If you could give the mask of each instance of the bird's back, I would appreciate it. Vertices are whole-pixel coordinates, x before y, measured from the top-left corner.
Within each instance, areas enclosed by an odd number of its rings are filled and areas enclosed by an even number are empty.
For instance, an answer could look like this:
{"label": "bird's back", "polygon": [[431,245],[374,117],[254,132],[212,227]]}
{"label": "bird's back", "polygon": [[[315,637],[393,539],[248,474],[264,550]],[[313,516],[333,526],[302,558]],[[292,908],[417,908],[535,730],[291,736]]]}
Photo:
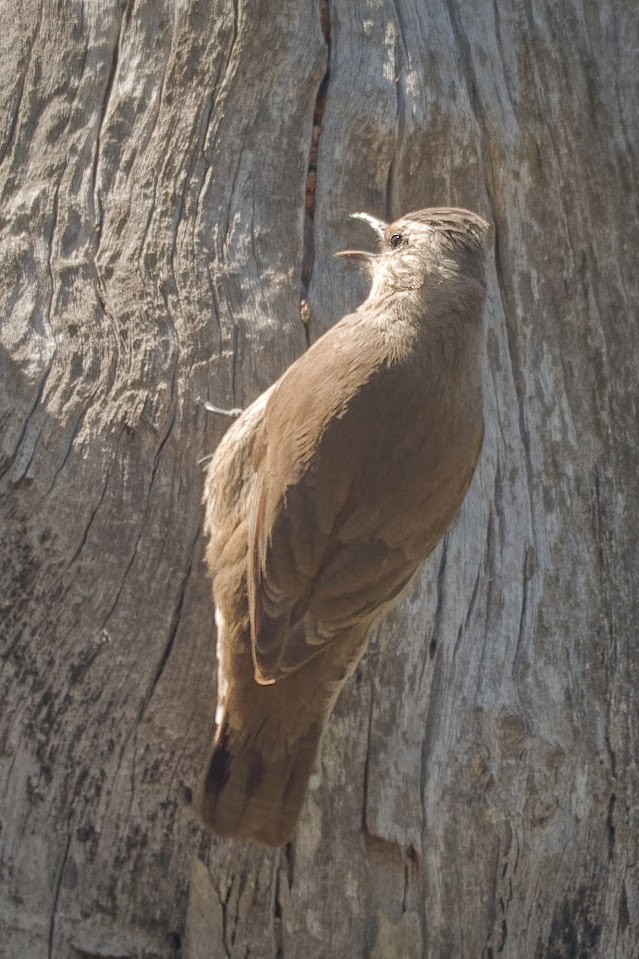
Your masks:
{"label": "bird's back", "polygon": [[295,828],[323,727],[341,688],[363,654],[371,623],[396,603],[419,566],[449,527],[469,486],[481,448],[483,432],[478,355],[483,300],[481,234],[484,221],[464,211],[420,211],[384,231],[387,243],[369,300],[315,343],[230,429],[209,469],[207,503],[208,554],[218,623],[218,727],[212,754],[195,797],[201,817],[214,832],[274,844],[286,842]]}
{"label": "bird's back", "polygon": [[[429,351],[418,338],[396,330],[394,339],[363,308],[357,316],[347,319],[324,338],[322,350],[310,351],[282,379],[268,403],[259,441],[259,509],[248,538],[255,548],[254,562],[272,594],[282,595],[295,616],[309,609],[316,620],[336,630],[365,615],[375,618],[376,607],[392,601],[447,529],[459,507],[471,479],[481,447],[483,432],[481,401],[476,371],[454,364],[448,370],[438,357],[435,341]],[[257,595],[271,614],[277,605]],[[395,339],[402,341],[402,349],[396,349]]]}

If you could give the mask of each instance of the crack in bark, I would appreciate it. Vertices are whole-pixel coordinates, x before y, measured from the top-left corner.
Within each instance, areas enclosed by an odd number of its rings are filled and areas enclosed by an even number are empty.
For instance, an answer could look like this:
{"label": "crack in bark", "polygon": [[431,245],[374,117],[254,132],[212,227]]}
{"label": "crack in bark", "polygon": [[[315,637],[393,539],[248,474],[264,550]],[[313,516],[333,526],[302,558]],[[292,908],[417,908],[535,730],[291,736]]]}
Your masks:
{"label": "crack in bark", "polygon": [[492,0],[494,24],[495,24],[495,37],[498,51],[502,65],[502,74],[506,91],[511,109],[514,113],[514,104],[515,100],[513,96],[511,81],[506,66],[506,62],[501,31],[501,26],[498,0]]}
{"label": "crack in bark", "polygon": [[[204,675],[204,670],[199,670],[195,682],[195,686],[190,690],[191,694],[191,698],[194,705],[187,720],[184,738],[184,744],[173,766],[173,770],[168,782],[166,792],[166,798],[168,802],[172,790],[174,782],[180,768],[190,740],[190,732],[192,725],[194,716],[198,713],[199,694]],[[192,798],[192,789],[182,781],[178,783],[178,794],[186,789],[188,796],[188,801],[186,804],[190,805]],[[187,669],[191,666],[192,656],[187,665]],[[199,728],[196,735],[200,735],[201,731]]]}
{"label": "crack in bark", "polygon": [[99,247],[102,222],[102,209],[101,202],[98,192],[98,175],[100,163],[101,141],[103,124],[106,116],[118,66],[123,33],[125,28],[129,23],[133,0],[129,0],[120,13],[116,39],[111,62],[99,115],[95,151],[91,174],[91,188],[90,192],[93,199],[93,204],[97,246],[94,254],[96,258]]}
{"label": "crack in bark", "polygon": [[[599,568],[600,596],[602,609],[601,614],[609,645],[602,651],[602,663],[607,677],[611,679],[616,667],[617,638],[615,630],[613,608],[610,595],[610,587],[611,577],[606,549],[605,526],[605,518],[602,514],[602,506],[599,469],[595,468],[594,477],[594,499],[591,509],[593,520],[593,531],[595,539],[597,560]],[[612,694],[607,697],[604,742],[609,762],[610,776],[613,781],[617,779],[617,756],[611,740],[612,716],[614,710]],[[608,817],[609,860],[612,860],[615,840],[615,831],[612,821],[617,797],[613,794],[610,801]]]}
{"label": "crack in bark", "polygon": [[[227,78],[229,84],[233,78],[235,70],[229,77],[229,69],[234,57],[236,43],[238,39],[239,25],[239,0],[232,0],[233,16],[233,22],[230,41],[228,47],[228,54],[225,62],[218,72],[214,86],[212,95],[210,108],[208,112],[205,128],[205,134],[203,140],[203,152],[212,151],[211,147],[207,147],[207,142],[209,131],[210,120],[217,102],[215,95],[219,85],[220,90],[219,97],[222,106],[222,97],[226,94]],[[223,111],[219,110],[220,114],[223,115]],[[220,74],[222,78],[220,83]]]}
{"label": "crack in bark", "polygon": [[395,0],[391,0],[394,9],[397,34],[395,45],[395,58],[397,117],[398,123],[394,152],[388,170],[386,188],[386,217],[388,223],[393,221],[395,207],[395,171],[402,152],[405,123],[405,94],[403,81],[405,69],[409,62],[409,53],[405,38],[405,31],[400,6]]}
{"label": "crack in bark", "polygon": [[200,532],[199,526],[196,535],[190,549],[188,563],[178,592],[172,621],[167,640],[160,659],[157,665],[137,716],[136,727],[141,723],[147,707],[150,702],[171,654],[180,624],[182,610],[188,582],[192,572],[194,555]]}
{"label": "crack in bark", "polygon": [[237,895],[235,903],[235,914],[233,920],[233,924],[231,932],[231,953],[237,939],[241,902],[241,898],[247,883],[247,872],[242,872],[239,879]]}
{"label": "crack in bark", "polygon": [[532,567],[534,563],[534,550],[529,546],[524,550],[522,574],[522,594],[520,616],[518,625],[517,638],[513,658],[513,663],[512,670],[514,671],[520,652],[524,644],[524,638],[527,632],[529,605],[529,591],[528,584],[533,574]]}
{"label": "crack in bark", "polygon": [[[496,199],[495,178],[488,139],[486,134],[484,112],[478,107],[477,80],[474,71],[472,53],[468,39],[463,30],[454,0],[447,0],[447,7],[453,35],[462,53],[460,60],[470,103],[479,134],[485,190],[492,213],[494,232],[494,256],[497,285],[504,318],[512,376],[512,382],[517,402],[519,431],[526,473],[526,486],[529,504],[529,533],[536,552],[537,546],[537,523],[534,499],[535,477],[531,453],[530,433],[526,420],[524,381],[524,363],[522,359],[518,333],[512,320],[505,294],[505,269],[500,242],[502,223]],[[518,634],[513,661],[513,669],[523,644],[529,610],[528,573],[530,559],[529,550],[524,551],[522,596]],[[489,585],[488,608],[492,604]]]}
{"label": "crack in bark", "polygon": [[609,801],[607,819],[608,856],[609,861],[612,862],[614,856],[616,837],[616,828],[614,824],[617,801],[617,797],[614,792],[610,797]]}
{"label": "crack in bark", "polygon": [[474,72],[472,53],[468,39],[463,31],[455,5],[454,0],[447,0],[449,19],[456,42],[462,53],[460,60],[470,103],[478,130],[482,152],[485,188],[493,216],[495,267],[499,295],[504,316],[513,378],[513,383],[519,410],[519,430],[525,457],[531,513],[531,531],[534,538],[535,516],[533,497],[534,475],[530,453],[529,431],[526,422],[524,398],[522,391],[523,375],[523,363],[520,357],[519,344],[509,319],[510,313],[504,296],[505,282],[504,277],[505,273],[500,244],[501,224],[495,197],[494,177],[483,119],[482,111],[478,109],[477,98],[477,84]]}
{"label": "crack in bark", "polygon": [[[118,451],[120,440],[124,431],[122,428],[114,445],[112,459],[107,469],[104,484],[97,503],[90,515],[79,544],[68,561],[62,573],[61,578],[65,576],[78,559],[87,542],[90,531],[99,510],[104,500]],[[31,634],[35,636],[42,623],[46,618],[49,612],[48,603],[43,600],[40,604],[42,608],[42,615],[31,624]],[[19,633],[15,638],[4,654],[5,658],[0,671],[0,677],[2,676],[4,669],[8,662],[10,656],[20,643],[24,634]]]}
{"label": "crack in bark", "polygon": [[66,566],[66,572],[74,565],[83,549],[86,544],[90,530],[98,512],[104,500],[112,472],[118,453],[120,440],[124,431],[122,428],[113,449],[113,456],[106,473],[104,484],[97,503],[90,516],[80,542],[78,546],[72,555]]}
{"label": "crack in bark", "polygon": [[448,539],[445,535],[442,545],[442,548],[436,586],[437,595],[437,599],[435,611],[433,619],[433,638],[436,639],[441,630],[443,620],[444,588],[447,560],[447,543]]}
{"label": "crack in bark", "polygon": [[606,530],[602,515],[601,488],[599,469],[595,466],[594,475],[594,499],[593,508],[594,530],[600,576],[602,607],[603,605],[603,617],[611,649],[615,648],[615,640],[612,603],[610,596],[610,577],[608,560],[605,548]]}
{"label": "crack in bark", "polygon": [[371,831],[368,824],[368,799],[369,775],[372,725],[375,700],[373,685],[371,683],[371,693],[367,731],[366,748],[363,781],[363,798],[362,821],[362,830],[364,837],[374,835]]}
{"label": "crack in bark", "polygon": [[[156,451],[149,484],[141,511],[142,521],[134,543],[130,558],[126,565],[113,601],[102,623],[101,629],[105,629],[116,608],[123,590],[127,582],[129,573],[135,560],[140,542],[144,531],[151,495],[159,464],[161,454],[171,434],[177,413],[174,407],[168,425]],[[170,392],[170,405],[172,405],[175,398],[175,383],[178,364],[176,360],[174,364]]]}
{"label": "crack in bark", "polygon": [[71,831],[69,830],[61,866],[58,873],[54,894],[54,898],[49,922],[48,941],[48,948],[47,953],[48,959],[53,959],[54,953],[54,942],[56,918],[63,876],[69,853],[71,841]]}
{"label": "crack in bark", "polygon": [[64,469],[72,452],[75,442],[79,435],[82,426],[89,410],[88,404],[80,413],[78,418],[71,428],[71,435],[62,460],[55,472],[50,486],[43,495],[43,498],[46,499],[52,494],[59,476]]}
{"label": "crack in bark", "polygon": [[17,107],[4,145],[0,150],[0,165],[14,145],[14,139],[17,130],[23,103],[26,80],[30,70],[33,58],[33,53],[40,33],[42,22],[44,4],[41,3],[37,5],[38,13],[38,17],[29,51],[28,60],[20,84]]}
{"label": "crack in bark", "polygon": [[621,885],[617,923],[615,938],[615,955],[618,955],[617,949],[618,945],[619,935],[623,935],[626,931],[631,922],[626,884],[624,878]]}
{"label": "crack in bark", "polygon": [[[421,698],[423,683],[427,667],[434,661],[438,647],[437,638],[432,631],[428,645],[428,656],[422,656],[420,673],[416,688],[417,692],[417,699]],[[427,629],[424,639],[428,639],[428,631]]]}
{"label": "crack in bark", "polygon": [[228,937],[229,933],[228,926],[227,910],[234,884],[234,879],[231,879],[229,886],[223,899],[218,891],[218,897],[222,912],[222,947],[223,947],[226,959],[231,959],[231,952],[228,943]]}
{"label": "crack in bark", "polygon": [[[155,672],[146,700],[145,707],[151,699],[163,672],[169,659],[179,627],[186,589],[190,575],[192,571],[192,563],[189,563],[181,586],[176,605],[173,619],[166,645]],[[143,718],[144,710],[139,718]]]}
{"label": "crack in bark", "polygon": [[238,406],[236,393],[237,391],[237,371],[239,347],[239,331],[238,327],[234,322],[233,327],[232,360],[231,379],[231,393],[234,408]]}
{"label": "crack in bark", "polygon": [[272,914],[273,942],[275,950],[275,959],[284,959],[285,955],[284,948],[283,921],[283,908],[281,898],[281,886],[286,879],[285,869],[281,867],[282,860],[286,861],[289,848],[293,843],[288,842],[284,850],[280,850],[280,857],[275,859],[272,881],[273,898],[271,910]]}
{"label": "crack in bark", "polygon": [[468,630],[471,617],[477,605],[479,590],[479,585],[481,580],[482,568],[482,564],[478,563],[477,566],[477,572],[467,611],[463,626],[463,632]]}
{"label": "crack in bark", "polygon": [[315,211],[317,184],[319,150],[322,122],[328,94],[328,86],[330,81],[331,31],[330,14],[328,0],[319,0],[320,25],[325,44],[326,60],[325,71],[319,83],[315,101],[306,180],[303,232],[302,262],[300,284],[300,318],[304,328],[306,346],[309,347],[311,342],[310,323],[311,317],[307,299],[308,291],[313,271],[315,240]]}
{"label": "crack in bark", "polygon": [[[498,444],[496,444],[496,456],[492,505],[494,509],[499,537],[499,544],[498,542],[500,564],[503,564],[504,554],[504,538],[503,517],[504,513],[503,504],[503,489],[502,476],[503,470],[500,453],[500,449]],[[497,568],[493,566],[491,571],[494,572]],[[493,541],[493,551],[495,546]],[[503,433],[502,440],[504,441]]]}
{"label": "crack in bark", "polygon": [[410,883],[409,876],[409,865],[408,858],[406,858],[404,864],[404,884],[402,896],[402,916],[408,911],[408,895]]}
{"label": "crack in bark", "polygon": [[[47,267],[51,288],[51,292],[46,312],[48,320],[49,330],[53,332],[53,306],[56,289],[56,283],[52,265],[54,241],[58,224],[59,196],[60,185],[64,176],[66,168],[66,162],[55,187],[53,198],[52,223],[47,245],[48,247]],[[36,314],[36,328],[39,326]]]}
{"label": "crack in bark", "polygon": [[429,691],[428,702],[420,759],[420,778],[419,787],[422,816],[421,849],[427,848],[425,842],[425,833],[427,826],[427,810],[426,793],[428,782],[428,759],[431,749],[431,742],[433,734],[437,727],[434,717],[439,706],[443,676],[441,662],[435,665]]}
{"label": "crack in bark", "polygon": [[210,265],[206,265],[208,274],[213,310],[213,314],[217,325],[219,338],[218,353],[219,358],[222,359],[223,349],[223,332],[220,317],[221,313],[221,309],[215,284],[216,279]]}
{"label": "crack in bark", "polygon": [[52,358],[43,374],[42,381],[37,391],[35,399],[26,417],[17,441],[11,454],[8,454],[6,465],[0,467],[0,479],[4,478],[7,473],[15,461],[21,446],[24,440],[32,417],[40,404],[49,376],[53,366],[53,358]]}

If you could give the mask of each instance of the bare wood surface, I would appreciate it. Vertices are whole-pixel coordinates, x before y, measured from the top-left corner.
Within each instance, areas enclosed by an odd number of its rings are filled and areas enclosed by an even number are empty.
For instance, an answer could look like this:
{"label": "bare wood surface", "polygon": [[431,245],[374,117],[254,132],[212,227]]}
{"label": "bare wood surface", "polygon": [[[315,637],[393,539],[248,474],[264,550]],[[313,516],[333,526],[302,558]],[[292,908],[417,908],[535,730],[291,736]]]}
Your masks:
{"label": "bare wood surface", "polygon": [[[0,634],[0,954],[10,957],[199,957],[208,938],[211,957],[592,957],[635,957],[639,943],[636,600],[639,487],[637,445],[639,72],[636,13],[630,0],[473,4],[457,2],[283,3],[25,1],[2,5],[0,109]],[[187,798],[213,730],[214,673],[212,608],[202,562],[202,465],[228,424],[203,406],[246,406],[318,335],[362,298],[365,282],[331,254],[360,238],[347,213],[362,209],[381,216],[449,202],[475,209],[496,224],[484,366],[487,436],[482,465],[458,523],[405,602],[381,630],[337,709],[324,744],[321,787],[307,803],[298,838],[281,853],[208,839],[190,817]],[[309,152],[319,136],[317,168],[308,179]],[[300,320],[300,294],[308,300],[307,329]]]}

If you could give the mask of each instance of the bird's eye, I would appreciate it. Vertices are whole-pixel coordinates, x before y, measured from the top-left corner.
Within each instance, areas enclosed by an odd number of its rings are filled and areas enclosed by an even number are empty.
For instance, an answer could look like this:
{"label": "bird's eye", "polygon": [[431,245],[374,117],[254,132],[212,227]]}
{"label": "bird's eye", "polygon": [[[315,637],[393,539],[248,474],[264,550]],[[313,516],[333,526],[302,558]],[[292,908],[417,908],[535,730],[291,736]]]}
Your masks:
{"label": "bird's eye", "polygon": [[398,234],[393,234],[390,238],[390,246],[394,249],[398,247],[403,243],[403,239],[402,235]]}

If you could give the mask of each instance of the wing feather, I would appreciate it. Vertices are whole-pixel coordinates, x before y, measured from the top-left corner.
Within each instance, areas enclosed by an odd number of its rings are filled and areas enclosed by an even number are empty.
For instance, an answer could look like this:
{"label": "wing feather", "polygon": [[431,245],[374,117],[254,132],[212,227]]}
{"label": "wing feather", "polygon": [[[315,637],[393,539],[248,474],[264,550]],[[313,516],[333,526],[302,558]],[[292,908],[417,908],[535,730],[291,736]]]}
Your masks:
{"label": "wing feather", "polygon": [[[352,342],[348,353],[341,350],[338,334],[334,350],[325,348],[315,357],[312,349],[281,379],[265,410],[262,436],[264,456],[259,468],[249,526],[249,600],[255,676],[261,682],[273,681],[302,666],[357,621],[354,612],[374,606],[371,597],[383,595],[386,585],[380,577],[379,556],[390,554],[382,538],[374,537],[384,518],[376,501],[362,498],[352,479],[361,473],[369,454],[361,422],[352,423],[353,400],[361,407],[363,397],[375,395],[374,374],[381,361],[362,350],[359,363],[354,365]],[[387,590],[394,591],[398,580],[406,580],[406,560],[398,554]],[[366,583],[361,587],[349,578],[349,568],[355,563]],[[359,422],[368,415],[364,409],[359,409]],[[353,427],[357,436],[348,439]],[[369,552],[367,564],[360,561]]]}
{"label": "wing feather", "polygon": [[[370,623],[398,601],[417,569],[448,528],[468,488],[477,457],[469,458],[469,443],[475,435],[478,457],[481,446],[474,419],[469,426],[443,420],[435,391],[427,385],[417,390],[415,372],[407,375],[400,362],[392,363],[370,322],[359,339],[357,323],[348,318],[346,349],[338,325],[319,351],[310,350],[281,378],[268,400],[254,454],[256,474],[248,526],[248,590],[253,660],[257,682],[271,683],[297,669],[355,626]],[[396,510],[398,496],[407,504],[404,510]]]}

